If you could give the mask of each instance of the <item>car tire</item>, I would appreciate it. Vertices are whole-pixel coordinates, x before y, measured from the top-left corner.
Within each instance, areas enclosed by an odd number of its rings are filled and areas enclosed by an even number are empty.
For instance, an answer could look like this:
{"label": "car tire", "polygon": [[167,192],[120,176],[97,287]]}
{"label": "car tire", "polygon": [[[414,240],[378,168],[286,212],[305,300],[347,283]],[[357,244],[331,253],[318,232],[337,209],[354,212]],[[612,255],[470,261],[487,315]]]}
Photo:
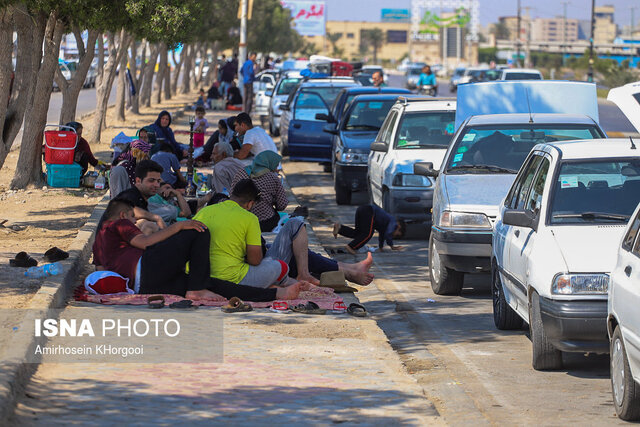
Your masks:
{"label": "car tire", "polygon": [[282,146],[281,147],[281,154],[284,158],[284,156],[288,156],[289,154],[288,148],[288,144],[286,144],[283,142],[281,142]]}
{"label": "car tire", "polygon": [[428,258],[429,264],[429,270],[431,285],[433,292],[438,295],[460,295],[463,287],[464,277],[464,273],[447,268],[441,264],[439,255],[435,249],[433,234],[431,234],[429,238],[429,254]]}
{"label": "car tire", "polygon": [[272,136],[276,136],[276,137],[280,135],[279,130],[279,129],[273,127],[273,126],[270,120],[269,129],[269,131]]}
{"label": "car tire", "polygon": [[391,201],[390,193],[388,189],[383,189],[382,192],[381,199],[382,205],[382,209],[386,212],[392,215],[394,210]]}
{"label": "car tire", "polygon": [[549,341],[545,333],[541,317],[540,308],[539,296],[537,292],[533,291],[531,296],[531,300],[529,312],[529,320],[530,336],[532,343],[532,367],[536,370],[553,370],[562,368],[562,352],[554,347]]}
{"label": "car tire", "polygon": [[495,266],[492,266],[492,288],[493,310],[493,317],[495,325],[499,330],[513,330],[522,328],[523,320],[509,305],[506,300],[504,294],[504,288],[501,280],[500,275]]}
{"label": "car tire", "polygon": [[351,200],[351,190],[347,187],[336,185],[335,186],[335,193],[336,203],[339,205],[346,205],[350,204]]}
{"label": "car tire", "polygon": [[617,415],[621,419],[627,421],[635,421],[640,420],[640,385],[635,382],[631,374],[623,338],[619,326],[616,326],[610,342],[611,381],[613,400]]}

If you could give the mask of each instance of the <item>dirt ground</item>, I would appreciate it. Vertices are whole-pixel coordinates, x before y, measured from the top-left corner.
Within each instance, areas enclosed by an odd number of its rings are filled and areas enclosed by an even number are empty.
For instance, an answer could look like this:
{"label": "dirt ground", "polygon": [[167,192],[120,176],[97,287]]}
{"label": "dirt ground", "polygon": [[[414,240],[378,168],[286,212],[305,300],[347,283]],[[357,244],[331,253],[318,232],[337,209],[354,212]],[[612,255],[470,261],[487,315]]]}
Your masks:
{"label": "dirt ground", "polygon": [[[10,183],[15,171],[19,150],[10,153],[0,172],[0,224],[6,220],[0,227],[0,308],[22,308],[27,306],[33,294],[39,289],[42,279],[29,279],[24,276],[24,268],[9,267],[9,259],[13,258],[17,252],[25,251],[36,259],[40,265],[44,264],[43,255],[45,251],[54,246],[66,250],[103,196],[105,192],[92,189],[79,188],[75,189],[54,188],[46,186],[17,191],[9,190]],[[110,141],[115,135],[122,131],[131,136],[141,127],[153,123],[161,110],[174,111],[191,102],[198,96],[194,94],[180,95],[151,108],[142,108],[139,116],[128,115],[126,123],[116,123],[113,117],[113,107],[109,110],[107,120],[109,127],[102,132],[102,142],[91,144],[91,149],[97,158],[107,162],[111,161]],[[86,130],[91,126],[92,115],[81,119]],[[179,142],[188,142],[184,133],[176,136]],[[180,127],[172,126],[173,130],[188,130]]]}

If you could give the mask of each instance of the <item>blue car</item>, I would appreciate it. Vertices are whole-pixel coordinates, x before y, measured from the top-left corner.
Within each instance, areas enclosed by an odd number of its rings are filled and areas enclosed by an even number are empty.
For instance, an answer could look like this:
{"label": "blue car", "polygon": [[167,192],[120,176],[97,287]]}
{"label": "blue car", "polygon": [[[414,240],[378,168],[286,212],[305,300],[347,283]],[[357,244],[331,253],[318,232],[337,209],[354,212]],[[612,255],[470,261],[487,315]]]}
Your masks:
{"label": "blue car", "polygon": [[408,89],[400,88],[394,88],[388,87],[378,88],[370,86],[365,87],[361,86],[355,86],[357,87],[352,87],[341,90],[330,109],[330,114],[324,119],[330,123],[337,123],[342,117],[352,101],[357,95],[380,94],[408,94],[412,93]]}
{"label": "blue car", "polygon": [[331,159],[332,135],[324,132],[323,127],[327,124],[323,117],[328,116],[330,107],[339,93],[344,88],[358,85],[352,78],[333,78],[310,79],[299,83],[297,89],[291,93],[285,106],[281,107],[282,113],[280,120],[280,131],[283,155],[289,154],[291,160],[319,162],[330,165]]}
{"label": "blue car", "polygon": [[327,124],[324,130],[328,133],[333,134],[332,165],[336,198],[336,203],[340,205],[351,203],[351,192],[367,189],[367,164],[371,143],[375,141],[377,134],[389,111],[395,103],[400,94],[374,94],[372,95],[359,95],[355,97],[337,124]]}

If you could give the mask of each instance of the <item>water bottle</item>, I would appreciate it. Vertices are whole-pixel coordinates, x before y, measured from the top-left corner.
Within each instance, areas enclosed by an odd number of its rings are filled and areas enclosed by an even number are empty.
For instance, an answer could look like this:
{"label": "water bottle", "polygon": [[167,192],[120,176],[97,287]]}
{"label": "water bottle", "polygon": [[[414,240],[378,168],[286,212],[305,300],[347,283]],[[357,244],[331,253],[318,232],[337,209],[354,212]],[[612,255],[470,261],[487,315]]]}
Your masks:
{"label": "water bottle", "polygon": [[106,179],[104,173],[101,172],[95,182],[94,187],[94,188],[99,190],[103,190],[105,189]]}
{"label": "water bottle", "polygon": [[229,193],[226,187],[224,187],[222,191],[222,193],[228,196],[229,196]]}
{"label": "water bottle", "polygon": [[41,266],[33,267],[28,268],[25,272],[25,277],[36,278],[41,278],[61,274],[63,271],[63,266],[59,262],[47,264]]}

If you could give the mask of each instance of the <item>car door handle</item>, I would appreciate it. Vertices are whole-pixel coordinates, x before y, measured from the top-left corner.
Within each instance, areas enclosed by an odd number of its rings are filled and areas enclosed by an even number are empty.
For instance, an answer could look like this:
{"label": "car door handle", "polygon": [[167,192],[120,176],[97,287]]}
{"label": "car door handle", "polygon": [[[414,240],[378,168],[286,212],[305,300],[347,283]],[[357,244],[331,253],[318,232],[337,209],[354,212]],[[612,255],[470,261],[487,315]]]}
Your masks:
{"label": "car door handle", "polygon": [[629,266],[626,266],[624,270],[625,274],[629,277],[630,276],[632,271],[632,267],[628,265]]}
{"label": "car door handle", "polygon": [[299,124],[295,124],[294,123],[293,128],[298,129],[302,128],[301,127],[301,125]]}
{"label": "car door handle", "polygon": [[514,233],[516,237],[519,237],[520,233],[520,230],[515,230]]}

